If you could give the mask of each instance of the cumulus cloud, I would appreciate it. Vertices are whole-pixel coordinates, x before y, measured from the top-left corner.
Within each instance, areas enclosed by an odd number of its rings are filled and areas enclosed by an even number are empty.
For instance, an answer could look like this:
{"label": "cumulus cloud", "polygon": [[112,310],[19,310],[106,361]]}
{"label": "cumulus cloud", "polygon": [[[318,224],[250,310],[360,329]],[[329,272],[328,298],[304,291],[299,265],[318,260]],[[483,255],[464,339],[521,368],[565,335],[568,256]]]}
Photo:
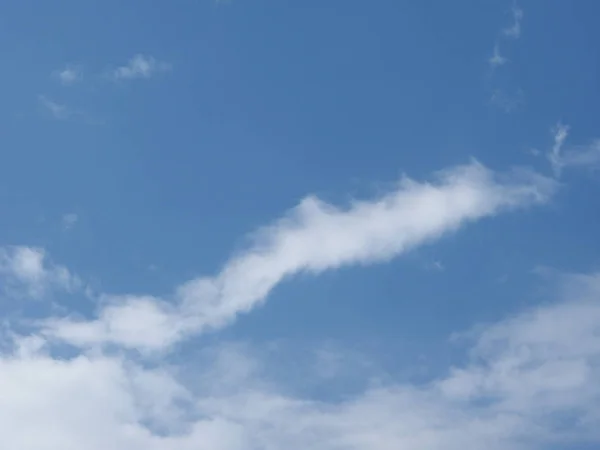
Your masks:
{"label": "cumulus cloud", "polygon": [[13,295],[17,294],[33,298],[40,298],[53,289],[72,291],[80,287],[80,281],[76,276],[72,275],[66,267],[54,264],[48,260],[46,252],[40,248],[20,246],[0,247],[0,279],[5,290],[9,289]]}
{"label": "cumulus cloud", "polygon": [[548,155],[549,160],[556,175],[560,175],[565,168],[576,167],[585,167],[596,168],[600,167],[600,140],[596,139],[585,145],[572,146],[563,151],[564,145],[569,133],[570,128],[560,122],[552,129],[553,133],[554,143],[551,150]]}
{"label": "cumulus cloud", "polygon": [[153,57],[141,54],[137,54],[129,60],[127,64],[116,68],[112,73],[113,79],[120,80],[147,79],[159,73],[167,71],[171,69],[171,65],[165,62],[159,61]]}
{"label": "cumulus cloud", "polygon": [[316,273],[353,264],[368,264],[389,260],[417,246],[437,239],[469,223],[508,210],[544,202],[551,196],[555,188],[555,182],[534,173],[518,171],[503,175],[494,173],[476,162],[442,171],[430,182],[420,182],[404,177],[395,189],[382,197],[365,201],[356,201],[347,208],[336,207],[311,196],[303,200],[282,218],[256,232],[249,247],[231,258],[215,276],[199,277],[178,286],[170,301],[147,296],[109,296],[95,319],[55,318],[47,322],[46,335],[80,346],[114,343],[142,350],[159,350],[192,334],[225,326],[241,313],[247,312],[261,304],[277,284],[297,273]]}
{"label": "cumulus cloud", "polygon": [[[465,334],[468,361],[420,385],[392,380],[367,386],[364,390],[339,400],[324,400],[296,394],[290,384],[268,381],[262,372],[263,362],[245,348],[219,347],[203,365],[189,369],[193,377],[185,376],[185,367],[158,366],[103,353],[83,353],[70,357],[55,357],[50,344],[30,346],[31,337],[13,339],[13,349],[0,352],[0,432],[7,450],[151,449],[155,450],[208,448],[212,450],[295,449],[337,450],[342,449],[365,450],[461,450],[467,448],[488,448],[492,450],[533,450],[559,446],[572,449],[578,444],[600,443],[600,326],[600,274],[565,276],[558,298],[495,323],[479,326]],[[29,352],[16,351],[28,346]]]}

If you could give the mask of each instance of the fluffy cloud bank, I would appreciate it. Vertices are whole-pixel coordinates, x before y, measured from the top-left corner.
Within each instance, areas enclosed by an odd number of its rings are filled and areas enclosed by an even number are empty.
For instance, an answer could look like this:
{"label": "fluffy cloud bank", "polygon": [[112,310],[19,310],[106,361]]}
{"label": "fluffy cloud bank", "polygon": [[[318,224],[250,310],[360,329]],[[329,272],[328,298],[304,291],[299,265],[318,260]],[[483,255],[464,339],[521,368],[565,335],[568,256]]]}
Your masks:
{"label": "fluffy cloud bank", "polygon": [[600,442],[600,319],[600,274],[564,277],[562,293],[550,303],[469,332],[471,360],[460,367],[449,368],[447,374],[420,385],[392,382],[372,387],[345,400],[328,402],[288,394],[289,388],[266,382],[260,372],[261,361],[228,349],[215,350],[215,360],[187,372],[185,368],[156,367],[119,356],[84,352],[60,359],[40,336],[16,337],[11,348],[0,355],[0,433],[6,450],[157,449],[257,450],[261,449],[376,450],[448,450],[485,447],[493,450],[540,449],[553,445],[571,449],[575,444]]}
{"label": "fluffy cloud bank", "polygon": [[166,300],[148,296],[104,296],[97,317],[92,319],[54,318],[46,322],[45,335],[81,347],[108,344],[115,344],[144,351],[161,350],[190,335],[221,327],[231,322],[238,314],[247,312],[261,304],[276,285],[292,275],[302,272],[316,273],[353,264],[366,264],[384,261],[457,230],[465,224],[509,210],[546,202],[556,188],[554,181],[531,172],[517,171],[502,175],[495,173],[476,162],[438,172],[432,182],[420,182],[403,177],[395,189],[382,197],[366,201],[357,201],[344,209],[326,203],[314,197],[308,197],[279,220],[255,233],[250,247],[232,257],[215,276],[192,279],[176,289],[171,299]]}
{"label": "fluffy cloud bank", "polygon": [[5,291],[12,296],[25,296],[29,298],[41,298],[52,290],[72,291],[81,287],[82,283],[78,278],[70,273],[68,269],[63,266],[53,264],[49,262],[46,253],[43,249],[18,246],[6,248],[0,248],[0,280]]}

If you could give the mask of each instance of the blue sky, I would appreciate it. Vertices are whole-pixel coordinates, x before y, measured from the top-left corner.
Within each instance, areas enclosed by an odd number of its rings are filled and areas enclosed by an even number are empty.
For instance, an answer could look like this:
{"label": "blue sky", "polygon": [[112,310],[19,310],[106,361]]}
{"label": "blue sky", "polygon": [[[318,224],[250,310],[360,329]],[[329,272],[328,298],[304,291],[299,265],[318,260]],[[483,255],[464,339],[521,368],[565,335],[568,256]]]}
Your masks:
{"label": "blue sky", "polygon": [[288,2],[183,0],[176,2],[13,2],[0,6],[0,48],[4,56],[0,170],[0,309],[4,318],[0,338],[0,433],[8,450],[106,449],[408,449],[588,449],[600,443],[600,392],[594,382],[600,377],[600,241],[597,237],[600,154],[597,2],[519,1],[398,2]]}

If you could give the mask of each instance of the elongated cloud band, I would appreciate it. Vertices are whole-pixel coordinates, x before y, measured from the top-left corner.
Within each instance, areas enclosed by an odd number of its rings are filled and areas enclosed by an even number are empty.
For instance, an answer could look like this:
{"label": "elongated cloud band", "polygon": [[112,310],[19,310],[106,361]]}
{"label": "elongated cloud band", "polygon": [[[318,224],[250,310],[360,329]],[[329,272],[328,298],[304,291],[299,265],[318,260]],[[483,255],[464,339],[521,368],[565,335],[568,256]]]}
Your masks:
{"label": "elongated cloud band", "polygon": [[308,197],[281,219],[255,233],[253,243],[249,248],[230,259],[216,276],[192,279],[177,288],[170,302],[150,296],[104,296],[105,305],[94,320],[63,318],[46,321],[45,336],[66,341],[77,346],[88,346],[111,343],[141,350],[162,350],[189,335],[224,326],[241,313],[249,311],[263,302],[273,288],[285,278],[301,272],[315,273],[352,264],[364,264],[387,260],[458,229],[463,225],[507,210],[543,202],[549,199],[556,186],[552,180],[528,171],[515,171],[505,175],[498,175],[476,162],[438,172],[432,182],[420,182],[404,177],[392,192],[370,201],[357,201],[346,209],[337,208],[314,197]]}

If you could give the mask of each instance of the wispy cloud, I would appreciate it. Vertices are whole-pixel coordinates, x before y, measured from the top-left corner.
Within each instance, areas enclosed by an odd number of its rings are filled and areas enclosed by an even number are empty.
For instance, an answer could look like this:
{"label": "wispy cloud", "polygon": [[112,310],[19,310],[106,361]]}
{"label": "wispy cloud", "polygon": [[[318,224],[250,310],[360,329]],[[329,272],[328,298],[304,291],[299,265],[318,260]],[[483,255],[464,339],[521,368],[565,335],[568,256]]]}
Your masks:
{"label": "wispy cloud", "polygon": [[54,119],[63,121],[72,120],[84,123],[90,125],[100,125],[104,123],[103,121],[96,118],[82,110],[72,108],[65,104],[57,102],[43,94],[38,97],[38,102],[42,109],[44,114],[48,115]]}
{"label": "wispy cloud", "polygon": [[249,311],[262,303],[277,284],[297,273],[316,273],[353,264],[366,264],[389,260],[420,245],[437,239],[471,222],[519,207],[545,202],[553,194],[555,182],[536,174],[522,171],[503,175],[495,173],[475,162],[468,165],[451,168],[438,173],[432,182],[419,182],[403,177],[397,189],[382,197],[368,201],[356,201],[347,209],[341,209],[310,196],[282,218],[253,234],[253,244],[246,250],[230,259],[216,276],[196,278],[178,286],[171,302],[150,296],[106,296],[97,318],[90,321],[54,319],[47,322],[46,335],[83,346],[113,343],[143,350],[154,350],[166,347],[192,334],[227,325],[239,314]]}
{"label": "wispy cloud", "polygon": [[[514,20],[513,25],[502,30],[502,36],[508,38],[517,39],[521,33],[521,24],[523,17],[523,11],[515,4],[512,9],[513,18]],[[508,62],[508,59],[500,53],[499,42],[496,42],[494,46],[492,57],[488,58],[488,62],[491,67],[494,68],[504,65]]]}
{"label": "wispy cloud", "polygon": [[53,76],[57,78],[63,85],[71,85],[77,83],[83,79],[83,69],[79,66],[68,65],[64,69],[53,72]]}
{"label": "wispy cloud", "polygon": [[507,113],[513,112],[515,110],[524,103],[524,96],[522,90],[518,90],[515,94],[511,94],[507,93],[500,89],[496,89],[492,94],[490,101],[495,106],[501,109]]}
{"label": "wispy cloud", "polygon": [[40,95],[38,98],[40,104],[48,114],[49,113],[54,119],[61,120],[65,120],[73,115],[73,111],[66,105],[58,103],[52,100],[44,95]]}
{"label": "wispy cloud", "polygon": [[497,43],[494,47],[492,56],[488,59],[488,62],[491,67],[494,68],[500,67],[508,62],[507,58],[503,56],[500,53],[499,46]]}
{"label": "wispy cloud", "polygon": [[585,145],[572,146],[564,150],[565,142],[568,136],[570,128],[559,122],[552,130],[554,141],[551,151],[548,154],[548,158],[556,175],[559,176],[565,168],[574,167],[585,167],[596,168],[600,167],[600,139],[596,139]]}
{"label": "wispy cloud", "polygon": [[154,57],[141,54],[137,54],[129,60],[127,64],[117,68],[112,73],[113,79],[120,80],[147,79],[157,74],[171,70],[171,65],[168,63],[156,60]]}
{"label": "wispy cloud", "polygon": [[550,153],[548,156],[554,170],[557,175],[561,172],[563,165],[561,153],[562,148],[566,139],[567,139],[569,131],[569,127],[559,122],[553,129],[553,134],[554,142]]}
{"label": "wispy cloud", "polygon": [[510,38],[517,39],[521,36],[521,23],[523,19],[524,14],[522,9],[521,9],[515,4],[512,9],[513,20],[513,24],[509,27],[502,30],[503,35]]}
{"label": "wispy cloud", "polygon": [[443,271],[445,270],[445,266],[444,265],[441,261],[437,260],[436,260],[432,262],[431,267],[436,270],[439,271]]}
{"label": "wispy cloud", "polygon": [[586,145],[583,145],[571,147],[564,151],[560,157],[559,162],[560,167],[585,167],[596,168],[600,167],[600,140],[597,139]]}
{"label": "wispy cloud", "polygon": [[[508,38],[513,39],[517,39],[521,33],[521,24],[523,17],[523,12],[515,3],[511,9],[514,21],[512,25],[508,28],[503,29],[500,35],[496,40],[493,50],[492,56],[488,58],[488,64],[492,72],[496,69],[507,64],[509,60],[500,50],[500,43]],[[523,104],[523,91],[519,89],[516,95],[506,93],[509,92],[514,92],[516,88],[499,87],[492,87],[493,91],[490,98],[492,104],[507,113],[514,111]]]}
{"label": "wispy cloud", "polygon": [[4,288],[9,290],[13,296],[26,297],[38,299],[42,297],[51,290],[56,289],[72,292],[82,286],[80,280],[63,266],[56,265],[49,261],[45,251],[40,248],[21,246],[7,247],[0,247],[0,278]]}
{"label": "wispy cloud", "polygon": [[74,227],[78,220],[78,215],[75,213],[67,213],[62,216],[61,220],[63,229],[67,231]]}

